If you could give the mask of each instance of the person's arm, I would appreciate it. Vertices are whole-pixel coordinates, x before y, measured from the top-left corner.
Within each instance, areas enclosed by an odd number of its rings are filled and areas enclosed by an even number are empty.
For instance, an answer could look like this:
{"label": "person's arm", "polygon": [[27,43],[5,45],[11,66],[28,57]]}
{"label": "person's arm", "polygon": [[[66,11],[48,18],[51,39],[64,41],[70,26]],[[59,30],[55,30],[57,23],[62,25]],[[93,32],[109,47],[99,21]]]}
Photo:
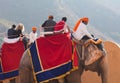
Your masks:
{"label": "person's arm", "polygon": [[47,21],[45,21],[42,25],[42,27],[45,27]]}
{"label": "person's arm", "polygon": [[69,32],[69,33],[73,31],[69,29],[71,28],[65,23],[64,28],[64,32]]}
{"label": "person's arm", "polygon": [[84,34],[91,38],[92,40],[93,38],[89,32],[88,31],[86,27],[85,27],[81,30],[83,30]]}
{"label": "person's arm", "polygon": [[18,30],[19,37],[23,37],[24,36],[21,30]]}
{"label": "person's arm", "polygon": [[68,32],[72,32],[71,31],[68,25],[67,26]]}

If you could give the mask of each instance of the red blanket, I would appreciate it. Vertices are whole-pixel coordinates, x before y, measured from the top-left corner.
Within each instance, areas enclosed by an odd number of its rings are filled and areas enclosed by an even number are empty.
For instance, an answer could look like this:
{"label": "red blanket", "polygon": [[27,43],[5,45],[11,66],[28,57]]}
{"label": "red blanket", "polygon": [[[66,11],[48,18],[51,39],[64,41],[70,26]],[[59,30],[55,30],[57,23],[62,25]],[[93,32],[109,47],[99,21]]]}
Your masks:
{"label": "red blanket", "polygon": [[75,56],[75,49],[73,54],[72,51],[73,53],[72,44],[72,43],[70,39],[65,35],[67,34],[59,34],[59,35],[43,37],[44,38],[38,38],[35,43],[34,43],[30,49],[30,51],[32,59],[33,66],[37,81],[40,82],[48,80],[55,78],[57,78],[63,75],[65,76],[67,73],[68,72],[69,72],[74,69],[75,69],[75,65],[76,67],[78,66],[76,54]]}
{"label": "red blanket", "polygon": [[70,59],[71,61],[72,55],[72,44],[70,39],[65,36],[64,37],[62,33],[61,35],[46,37],[48,38],[41,38],[37,41],[39,54],[42,56],[40,56],[43,67],[43,69],[46,69],[57,66],[64,63],[69,61]]}
{"label": "red blanket", "polygon": [[16,72],[15,73],[14,71],[18,70],[20,62],[20,60],[24,51],[24,46],[22,41],[20,41],[16,43],[7,44],[9,43],[3,43],[2,48],[1,64],[1,66],[2,70],[1,70],[3,74],[3,77],[6,77],[2,79],[7,79],[7,77],[8,76],[4,76],[4,72],[5,73],[9,75],[10,72],[10,77],[8,77],[8,78],[12,77],[12,73],[13,71],[14,73],[13,78],[14,76]]}

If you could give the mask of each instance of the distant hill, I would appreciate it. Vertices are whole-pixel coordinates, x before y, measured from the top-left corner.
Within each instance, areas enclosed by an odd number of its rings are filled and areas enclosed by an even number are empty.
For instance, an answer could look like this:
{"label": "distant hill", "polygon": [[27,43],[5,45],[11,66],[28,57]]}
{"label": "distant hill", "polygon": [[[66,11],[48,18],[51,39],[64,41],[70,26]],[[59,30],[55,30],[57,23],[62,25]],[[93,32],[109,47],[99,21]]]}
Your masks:
{"label": "distant hill", "polygon": [[4,42],[2,40],[4,36],[7,29],[8,28],[6,28],[2,25],[0,23],[0,47],[2,42]]}

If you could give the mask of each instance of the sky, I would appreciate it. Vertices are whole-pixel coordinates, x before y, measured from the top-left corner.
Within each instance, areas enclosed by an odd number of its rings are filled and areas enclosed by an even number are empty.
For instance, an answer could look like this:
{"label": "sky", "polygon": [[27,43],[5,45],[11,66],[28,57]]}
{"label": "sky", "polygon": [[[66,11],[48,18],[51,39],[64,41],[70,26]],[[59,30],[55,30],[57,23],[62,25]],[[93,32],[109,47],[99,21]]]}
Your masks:
{"label": "sky", "polygon": [[97,3],[95,4],[98,4],[105,7],[110,10],[114,12],[115,13],[120,16],[120,0],[93,0]]}
{"label": "sky", "polygon": [[116,39],[118,39],[120,36],[120,30],[119,26],[120,22],[120,0],[33,0],[0,0],[0,22],[4,20],[6,20],[6,22],[10,22],[9,21],[17,24],[18,23],[23,23],[25,26],[27,32],[30,32],[32,27],[32,26],[36,26],[39,28],[42,23],[47,19],[50,14],[54,15],[56,21],[58,22],[63,16],[67,16],[68,20],[67,22],[72,29],[79,18],[86,16],[89,17],[89,26],[108,36],[112,36]]}

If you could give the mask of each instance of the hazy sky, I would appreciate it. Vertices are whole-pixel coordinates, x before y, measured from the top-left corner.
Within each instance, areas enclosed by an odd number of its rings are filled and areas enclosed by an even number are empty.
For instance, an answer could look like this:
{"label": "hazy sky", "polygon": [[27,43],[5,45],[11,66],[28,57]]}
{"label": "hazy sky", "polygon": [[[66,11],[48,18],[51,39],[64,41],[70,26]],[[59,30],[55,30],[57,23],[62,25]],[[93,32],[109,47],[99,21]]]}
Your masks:
{"label": "hazy sky", "polygon": [[0,0],[0,20],[3,19],[7,20],[14,23],[18,23],[20,22],[24,24],[26,29],[26,32],[30,32],[31,31],[31,27],[34,26],[40,27],[41,24],[47,19],[50,14],[54,15],[56,21],[58,22],[63,16],[67,16],[68,17],[68,21],[67,22],[70,26],[72,29],[75,24],[77,20],[84,16],[90,17],[88,18],[90,19],[89,24],[91,25],[100,32],[104,33],[102,34],[107,34],[109,33],[115,36],[117,36],[116,38],[117,40],[119,36],[120,38],[120,27],[119,29],[120,23],[120,0]]}
{"label": "hazy sky", "polygon": [[120,0],[92,0],[94,1],[98,4],[107,8],[117,14],[120,15]]}

